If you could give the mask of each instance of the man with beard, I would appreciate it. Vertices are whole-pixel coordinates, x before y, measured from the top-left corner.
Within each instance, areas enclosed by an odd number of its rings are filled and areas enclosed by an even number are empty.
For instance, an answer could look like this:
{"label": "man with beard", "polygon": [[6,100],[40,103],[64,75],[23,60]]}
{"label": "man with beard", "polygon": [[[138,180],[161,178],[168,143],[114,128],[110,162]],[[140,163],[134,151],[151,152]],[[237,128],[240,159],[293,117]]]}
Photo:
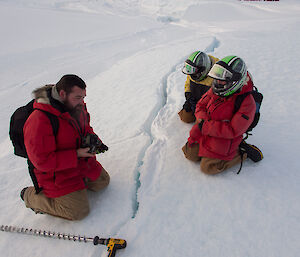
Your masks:
{"label": "man with beard", "polygon": [[[27,187],[22,190],[20,195],[27,208],[30,208],[37,213],[45,213],[70,220],[80,220],[89,214],[89,205],[87,195],[87,189],[93,191],[98,191],[106,187],[109,183],[110,178],[107,172],[96,159],[95,154],[109,149],[105,146],[95,133],[90,125],[90,121],[84,100],[86,93],[86,84],[82,79],[75,75],[64,75],[56,85],[47,85],[41,88],[37,89],[33,92],[35,99],[33,106],[34,110],[27,120],[24,126],[24,143],[26,147],[27,155],[41,192],[37,192],[34,187]],[[49,113],[54,116],[58,127],[56,135],[54,135],[53,127],[53,123],[49,117]],[[89,145],[91,138],[93,138],[94,146]]]}

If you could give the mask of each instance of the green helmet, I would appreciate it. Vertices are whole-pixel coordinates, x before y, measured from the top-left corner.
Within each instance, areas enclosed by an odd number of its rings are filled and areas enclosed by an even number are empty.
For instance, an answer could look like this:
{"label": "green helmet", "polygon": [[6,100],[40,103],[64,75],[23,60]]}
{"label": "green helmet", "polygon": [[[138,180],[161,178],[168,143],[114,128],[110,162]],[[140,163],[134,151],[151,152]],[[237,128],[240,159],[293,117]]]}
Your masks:
{"label": "green helmet", "polygon": [[184,66],[182,70],[183,73],[189,75],[195,80],[200,81],[204,79],[207,75],[212,65],[211,59],[209,57],[206,53],[199,51],[194,51],[188,58],[185,62]]}
{"label": "green helmet", "polygon": [[[227,56],[219,61],[213,66],[208,75],[214,79],[212,85],[212,89],[214,93],[220,96],[228,96],[233,94],[239,90],[244,84],[246,80],[247,76],[247,68],[245,62],[240,58],[236,56]],[[219,81],[227,81],[222,83]]]}

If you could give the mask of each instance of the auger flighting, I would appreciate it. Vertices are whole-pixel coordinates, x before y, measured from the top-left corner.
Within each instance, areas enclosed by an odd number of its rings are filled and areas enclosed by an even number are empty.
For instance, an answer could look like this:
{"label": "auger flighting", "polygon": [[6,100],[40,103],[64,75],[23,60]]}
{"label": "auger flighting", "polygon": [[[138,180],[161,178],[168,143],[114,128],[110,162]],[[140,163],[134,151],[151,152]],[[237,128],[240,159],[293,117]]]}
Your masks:
{"label": "auger flighting", "polygon": [[89,237],[77,235],[72,235],[63,233],[59,233],[43,230],[32,229],[20,227],[10,226],[1,225],[0,230],[4,232],[13,232],[23,234],[36,236],[45,237],[56,239],[60,239],[74,241],[83,242],[87,243],[88,242],[93,242],[94,246],[99,244],[108,246],[107,247],[108,255],[108,257],[114,257],[118,249],[122,249],[126,247],[127,244],[125,240],[121,239],[111,238],[100,238],[97,236],[93,237]]}

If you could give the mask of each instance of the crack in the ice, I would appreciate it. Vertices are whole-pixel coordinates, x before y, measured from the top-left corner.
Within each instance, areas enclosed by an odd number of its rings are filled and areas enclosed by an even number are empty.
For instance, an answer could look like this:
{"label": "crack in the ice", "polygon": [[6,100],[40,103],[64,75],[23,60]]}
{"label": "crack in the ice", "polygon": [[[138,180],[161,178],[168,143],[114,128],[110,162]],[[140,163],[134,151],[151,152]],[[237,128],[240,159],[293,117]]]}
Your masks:
{"label": "crack in the ice", "polygon": [[159,114],[161,109],[163,109],[167,102],[167,82],[168,78],[172,73],[176,71],[176,68],[178,64],[175,64],[171,69],[162,79],[161,82],[162,87],[161,85],[160,89],[161,101],[155,106],[152,112],[151,112],[144,125],[144,131],[149,137],[149,142],[143,149],[140,153],[139,156],[138,160],[138,164],[135,171],[135,193],[133,199],[133,212],[132,219],[134,219],[135,218],[139,208],[138,193],[138,191],[141,185],[140,176],[141,175],[140,171],[144,164],[143,160],[148,149],[152,144],[154,140],[154,137],[151,131],[151,127],[153,123],[153,122]]}
{"label": "crack in the ice", "polygon": [[215,37],[214,36],[212,43],[206,47],[207,48],[203,51],[206,53],[210,53],[216,51],[214,50],[220,46],[220,41]]}
{"label": "crack in the ice", "polygon": [[[176,67],[181,63],[183,63],[183,59],[180,62],[173,66],[169,72],[162,78],[161,83],[160,91],[161,99],[150,113],[147,119],[144,124],[144,131],[149,137],[149,141],[144,147],[141,151],[139,155],[137,165],[135,169],[134,175],[135,183],[135,189],[134,193],[132,206],[133,210],[132,219],[134,219],[139,209],[138,192],[141,185],[140,177],[141,173],[140,171],[143,166],[144,162],[143,161],[147,151],[153,142],[155,137],[151,131],[151,127],[156,118],[167,103],[168,95],[167,91],[168,83],[168,77],[176,71]],[[208,45],[204,51],[208,53],[209,52],[214,52],[216,48],[220,47],[220,42],[215,36],[212,42]]]}

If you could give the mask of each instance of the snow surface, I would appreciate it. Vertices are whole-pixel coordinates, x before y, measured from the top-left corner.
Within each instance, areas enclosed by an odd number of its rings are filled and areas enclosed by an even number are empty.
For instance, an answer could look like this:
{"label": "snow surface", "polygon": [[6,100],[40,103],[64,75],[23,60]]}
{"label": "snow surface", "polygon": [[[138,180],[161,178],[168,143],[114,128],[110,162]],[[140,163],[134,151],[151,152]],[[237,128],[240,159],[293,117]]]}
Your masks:
{"label": "snow surface", "polygon": [[[128,243],[127,249],[118,251],[116,256],[131,257],[232,256],[239,257],[291,257],[300,256],[300,199],[299,134],[300,128],[298,92],[300,78],[299,67],[300,45],[300,2],[295,0],[281,0],[277,2],[251,1],[155,0],[0,0],[0,119],[1,199],[0,224],[61,232],[79,235],[124,238]],[[87,103],[94,129],[109,147],[109,151],[97,157],[111,176],[111,183],[107,189],[99,193],[89,193],[91,208],[89,216],[81,221],[73,222],[45,215],[37,215],[25,207],[19,196],[20,189],[31,184],[24,159],[15,156],[8,136],[9,119],[14,110],[30,100],[32,90],[45,84],[57,82],[61,76],[68,73],[78,74],[87,82]],[[260,124],[255,128],[254,135],[247,141],[260,147],[264,154],[264,160],[258,163],[245,161],[241,173],[237,175],[238,166],[216,176],[209,176],[200,172],[199,165],[186,160],[181,151],[192,125],[181,123],[177,114],[184,101],[184,88],[185,76],[181,72],[183,62],[191,52],[200,49],[218,57],[234,54],[241,56],[246,62],[256,85],[264,95]],[[106,248],[102,246],[0,232],[0,256],[67,256],[106,256]]]}

